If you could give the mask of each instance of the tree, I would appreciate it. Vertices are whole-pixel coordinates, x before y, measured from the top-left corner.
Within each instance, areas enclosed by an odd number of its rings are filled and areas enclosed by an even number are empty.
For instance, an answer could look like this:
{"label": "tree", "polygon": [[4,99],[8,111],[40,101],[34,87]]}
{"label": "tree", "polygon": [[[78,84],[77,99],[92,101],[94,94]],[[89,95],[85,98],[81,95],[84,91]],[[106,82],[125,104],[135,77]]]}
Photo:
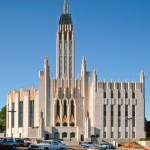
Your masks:
{"label": "tree", "polygon": [[5,106],[1,109],[0,114],[0,132],[2,132],[6,130],[6,106]]}

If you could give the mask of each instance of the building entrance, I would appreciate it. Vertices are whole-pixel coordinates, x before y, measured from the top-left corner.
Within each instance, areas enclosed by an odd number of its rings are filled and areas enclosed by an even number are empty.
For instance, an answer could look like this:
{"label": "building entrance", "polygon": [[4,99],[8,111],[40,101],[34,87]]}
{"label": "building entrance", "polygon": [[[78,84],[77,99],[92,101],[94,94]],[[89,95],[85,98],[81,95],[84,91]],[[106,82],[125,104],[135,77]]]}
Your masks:
{"label": "building entrance", "polygon": [[81,141],[84,141],[84,134],[81,134]]}

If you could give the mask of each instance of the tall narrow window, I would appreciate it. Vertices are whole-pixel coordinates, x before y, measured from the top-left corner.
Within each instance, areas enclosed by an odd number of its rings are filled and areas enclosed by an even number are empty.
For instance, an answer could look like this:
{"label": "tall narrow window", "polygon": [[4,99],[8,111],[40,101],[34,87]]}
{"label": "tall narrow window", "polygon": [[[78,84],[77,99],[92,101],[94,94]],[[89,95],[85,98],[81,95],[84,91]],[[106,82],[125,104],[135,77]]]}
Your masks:
{"label": "tall narrow window", "polygon": [[29,101],[29,127],[34,127],[34,101]]}
{"label": "tall narrow window", "polygon": [[19,117],[17,118],[19,118],[18,123],[19,127],[23,127],[23,101],[19,101],[19,114],[18,112]]}
{"label": "tall narrow window", "polygon": [[71,104],[71,115],[75,116],[74,115],[74,101],[72,99]]}
{"label": "tall narrow window", "polygon": [[104,105],[104,113],[103,111],[104,115],[104,127],[106,127],[106,105]]}
{"label": "tall narrow window", "polygon": [[64,56],[64,72],[66,78],[67,76],[67,56]]}
{"label": "tall narrow window", "polygon": [[106,91],[104,91],[103,96],[105,99],[106,97]]}
{"label": "tall narrow window", "polygon": [[128,105],[125,105],[125,119],[126,117],[125,122],[125,127],[128,127],[128,118],[127,120],[128,116]]}
{"label": "tall narrow window", "polygon": [[60,109],[59,100],[57,100],[57,112],[56,112],[59,117],[60,115]]}
{"label": "tall narrow window", "polygon": [[57,100],[56,103],[56,126],[60,126],[60,109],[59,100]]}
{"label": "tall narrow window", "polygon": [[135,105],[132,105],[132,127],[135,127]]}
{"label": "tall narrow window", "polygon": [[121,105],[118,105],[118,127],[121,127]]}
{"label": "tall narrow window", "polygon": [[63,120],[63,126],[67,126],[68,123],[67,118],[68,117],[67,114],[67,101],[65,99],[63,109],[64,109]]}
{"label": "tall narrow window", "polygon": [[71,104],[71,115],[70,122],[70,126],[74,126],[75,124],[74,111],[74,106],[75,108],[74,103],[74,101],[72,99]]}
{"label": "tall narrow window", "polygon": [[113,91],[111,89],[111,98],[113,98]]}
{"label": "tall narrow window", "polygon": [[[12,112],[12,128],[14,128],[14,121],[15,117],[14,116],[14,112]],[[12,111],[14,111],[15,107],[15,103],[12,103]]]}
{"label": "tall narrow window", "polygon": [[125,94],[125,98],[128,98],[128,93],[126,89]]}
{"label": "tall narrow window", "polygon": [[111,105],[111,127],[115,126],[114,125],[114,107],[115,106]]}
{"label": "tall narrow window", "polygon": [[118,98],[121,98],[121,93],[119,89],[118,92]]}
{"label": "tall narrow window", "polygon": [[67,117],[67,103],[65,99],[64,104],[64,117],[66,115]]}
{"label": "tall narrow window", "polygon": [[135,92],[133,90],[132,94],[132,98],[135,99]]}
{"label": "tall narrow window", "polygon": [[59,76],[61,79],[62,75],[62,56],[60,56],[59,59]]}

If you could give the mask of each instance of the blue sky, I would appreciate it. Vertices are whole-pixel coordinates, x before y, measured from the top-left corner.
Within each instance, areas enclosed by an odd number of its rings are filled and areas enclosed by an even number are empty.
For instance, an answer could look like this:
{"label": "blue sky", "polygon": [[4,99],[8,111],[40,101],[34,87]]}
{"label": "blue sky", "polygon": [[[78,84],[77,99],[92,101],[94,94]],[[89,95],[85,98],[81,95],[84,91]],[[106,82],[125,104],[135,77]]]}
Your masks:
{"label": "blue sky", "polygon": [[[150,59],[149,61],[150,53],[150,0],[69,0],[69,9],[72,15],[75,35],[75,68],[76,76],[80,72],[80,68],[82,56],[85,56],[87,61],[87,69],[90,71],[96,69],[98,73],[98,80],[115,81],[131,81],[133,80],[139,82],[141,69],[145,71],[146,79],[146,118],[150,120],[150,114],[149,110],[150,106]],[[56,56],[55,52],[56,46],[56,34],[59,20],[62,10],[63,0],[0,0],[0,78],[0,109],[6,104],[7,95],[8,91],[15,89],[19,90],[21,86],[27,89],[33,85],[38,89],[38,71],[43,69],[43,63],[45,56],[48,56],[51,69],[51,73],[55,77],[56,68],[55,70]]]}

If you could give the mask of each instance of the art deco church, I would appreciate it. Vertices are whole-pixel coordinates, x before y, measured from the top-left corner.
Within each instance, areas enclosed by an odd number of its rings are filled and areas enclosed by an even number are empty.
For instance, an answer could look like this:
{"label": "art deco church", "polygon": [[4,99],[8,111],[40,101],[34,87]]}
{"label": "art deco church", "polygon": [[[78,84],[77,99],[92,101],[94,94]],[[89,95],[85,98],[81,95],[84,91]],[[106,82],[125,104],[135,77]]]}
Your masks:
{"label": "art deco church", "polygon": [[92,137],[98,137],[99,139],[112,140],[116,139],[117,140],[128,139],[129,137],[136,139],[145,137],[145,78],[143,70],[140,74],[140,82],[115,82],[97,81],[97,75],[96,71],[90,72],[86,71],[86,60],[83,56],[81,67],[81,73],[76,80],[75,77],[75,39],[71,15],[68,10],[68,4],[67,0],[64,0],[64,7],[63,12],[60,17],[56,41],[56,78],[50,77],[50,67],[48,62],[48,58],[45,58],[43,71],[39,71],[39,88],[34,90],[34,86],[27,90],[22,88],[18,91],[14,90],[8,93],[7,100],[7,136],[20,137],[53,138],[60,138],[65,140],[80,141],[88,140]]}

